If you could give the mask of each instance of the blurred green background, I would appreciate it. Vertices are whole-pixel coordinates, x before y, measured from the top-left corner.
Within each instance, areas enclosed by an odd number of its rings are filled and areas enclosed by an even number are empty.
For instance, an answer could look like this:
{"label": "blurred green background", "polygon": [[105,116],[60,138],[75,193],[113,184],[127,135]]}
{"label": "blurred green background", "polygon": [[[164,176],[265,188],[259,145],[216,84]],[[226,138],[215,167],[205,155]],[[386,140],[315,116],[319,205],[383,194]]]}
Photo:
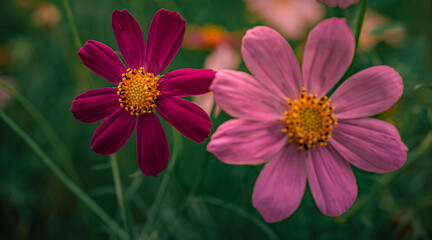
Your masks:
{"label": "blurred green background", "polygon": [[[410,149],[407,164],[396,172],[385,174],[369,173],[353,168],[358,183],[358,197],[352,208],[340,217],[328,217],[319,212],[308,188],[298,210],[289,218],[274,224],[266,224],[251,202],[253,186],[262,166],[232,166],[222,163],[204,149],[209,140],[202,144],[195,143],[182,136],[178,161],[171,173],[164,172],[155,178],[140,174],[136,160],[136,143],[134,135],[118,154],[120,172],[136,230],[140,232],[146,222],[163,178],[169,173],[168,189],[151,232],[151,239],[401,239],[432,239],[432,152],[431,148],[432,94],[432,0],[370,0],[368,12],[373,11],[386,19],[382,25],[372,22],[369,37],[375,37],[372,46],[366,44],[359,48],[352,73],[374,65],[390,65],[402,75],[404,82],[404,95],[393,108],[377,117],[392,123],[399,129],[402,139]],[[76,53],[78,49],[69,25],[63,1],[15,0],[2,0],[0,4],[0,79],[9,84],[32,103],[48,122],[60,139],[54,147],[35,120],[15,99],[0,91],[0,108],[11,118],[72,178],[79,181],[80,185],[119,225],[123,226],[117,201],[109,159],[90,151],[90,139],[98,124],[84,124],[74,119],[69,109],[72,101],[76,95],[89,89],[88,78],[94,83],[93,88],[111,86],[107,82],[90,72],[80,61]],[[0,121],[0,239],[117,239],[116,235],[73,194],[68,190],[14,131],[4,121]],[[269,25],[264,17],[253,11],[241,0],[129,0],[73,0],[70,5],[82,43],[91,39],[103,42],[119,52],[111,27],[111,14],[114,9],[128,9],[138,21],[145,34],[155,12],[161,8],[178,11],[187,22],[188,34],[192,31],[205,32],[199,26],[217,25],[216,35],[229,38],[237,53],[242,33],[255,25]],[[215,46],[211,41],[208,45],[182,48],[166,72],[181,68],[202,68],[205,60]],[[346,17],[353,30],[360,5],[356,4],[345,10],[322,6],[325,11],[324,17]],[[306,35],[288,40],[300,59]],[[219,124],[231,118],[223,112],[217,117],[213,117],[213,133]],[[173,136],[170,126],[163,121],[173,155]],[[76,174],[64,159],[69,157],[76,169]],[[396,29],[397,33],[386,38],[387,31]],[[248,71],[242,62],[238,70]],[[316,24],[312,23],[306,29],[310,29]]]}

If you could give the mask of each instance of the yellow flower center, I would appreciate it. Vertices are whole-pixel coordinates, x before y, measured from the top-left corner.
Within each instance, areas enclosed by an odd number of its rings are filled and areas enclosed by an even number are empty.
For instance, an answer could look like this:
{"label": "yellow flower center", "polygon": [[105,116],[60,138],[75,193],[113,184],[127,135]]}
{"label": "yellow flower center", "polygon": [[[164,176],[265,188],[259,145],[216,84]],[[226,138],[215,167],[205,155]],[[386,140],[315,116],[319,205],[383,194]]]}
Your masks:
{"label": "yellow flower center", "polygon": [[153,112],[155,107],[155,102],[160,94],[160,93],[156,88],[160,85],[156,82],[160,79],[155,77],[153,73],[146,73],[143,68],[137,69],[127,69],[127,73],[122,74],[123,80],[118,86],[118,90],[117,94],[120,96],[119,100],[121,107],[124,107],[126,111],[130,111],[130,115],[138,115]]}
{"label": "yellow flower center", "polygon": [[317,99],[317,95],[312,94],[306,95],[305,88],[302,88],[301,98],[297,100],[291,101],[288,97],[287,99],[290,109],[283,113],[287,116],[282,119],[286,124],[286,127],[282,129],[283,132],[287,132],[289,136],[289,142],[297,141],[298,149],[305,149],[307,154],[308,149],[314,149],[317,144],[325,147],[331,136],[332,124],[337,125],[337,120],[330,111],[335,109],[331,105],[330,107],[329,101],[325,95],[322,99]]}

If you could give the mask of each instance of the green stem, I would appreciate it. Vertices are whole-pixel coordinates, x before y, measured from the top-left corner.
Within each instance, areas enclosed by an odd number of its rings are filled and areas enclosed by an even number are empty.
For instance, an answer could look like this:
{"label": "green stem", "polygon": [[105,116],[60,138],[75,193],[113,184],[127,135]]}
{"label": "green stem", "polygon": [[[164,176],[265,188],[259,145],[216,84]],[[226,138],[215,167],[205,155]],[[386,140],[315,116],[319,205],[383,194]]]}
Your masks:
{"label": "green stem", "polygon": [[82,46],[82,42],[80,38],[79,33],[77,29],[75,21],[70,7],[68,0],[63,0],[62,2],[68,21],[71,31],[73,36],[74,42],[76,49],[80,49]]}
{"label": "green stem", "polygon": [[362,0],[362,1],[359,14],[357,18],[356,28],[355,37],[355,50],[353,59],[350,67],[347,71],[348,75],[349,74],[352,72],[354,64],[354,60],[357,54],[357,51],[359,43],[359,39],[361,34],[362,26],[364,21],[364,17],[367,9],[368,0]]}
{"label": "green stem", "polygon": [[76,181],[81,186],[81,182],[75,166],[66,147],[48,122],[39,111],[35,108],[31,102],[5,82],[0,79],[0,87],[12,96],[16,101],[20,103],[23,107],[30,115],[34,119],[46,136],[50,142],[54,150],[58,156],[63,162],[64,168],[74,181]]}
{"label": "green stem", "polygon": [[419,146],[413,150],[408,153],[407,160],[403,168],[397,171],[383,176],[382,178],[369,188],[368,193],[359,198],[349,211],[343,216],[347,217],[351,216],[369,202],[369,200],[375,197],[385,188],[389,186],[391,182],[395,179],[402,173],[403,173],[403,169],[406,169],[416,161],[422,157],[425,152],[429,150],[432,146],[432,133],[428,133]]}
{"label": "green stem", "polygon": [[243,217],[248,220],[249,220],[253,223],[265,233],[268,237],[268,239],[279,240],[280,238],[264,223],[257,218],[241,208],[233,204],[225,202],[219,199],[211,197],[194,197],[189,201],[192,202],[201,202],[216,205],[227,209]]}
{"label": "green stem", "polygon": [[126,209],[126,205],[124,197],[124,193],[120,176],[120,173],[118,165],[118,160],[116,154],[112,154],[110,155],[109,155],[112,171],[115,185],[115,189],[118,203],[120,209],[120,213],[126,229],[129,235],[129,239],[133,239],[133,232],[130,224],[129,223],[127,214]]}
{"label": "green stem", "polygon": [[127,235],[109,216],[96,202],[92,199],[76,184],[69,178],[63,172],[52,160],[37,144],[10,118],[0,109],[0,116],[5,122],[8,125],[21,137],[36,154],[47,166],[62,183],[73,193],[103,221],[110,227],[110,229],[120,237],[126,240]]}
{"label": "green stem", "polygon": [[[64,10],[66,14],[70,29],[71,30],[76,50],[80,49],[83,45],[74,19],[68,0],[62,0]],[[87,77],[88,84],[91,89],[93,87],[93,83],[91,78],[89,77]]]}
{"label": "green stem", "polygon": [[158,191],[153,205],[150,211],[149,215],[141,233],[138,239],[149,239],[151,235],[151,231],[153,230],[153,227],[158,218],[159,213],[168,188],[168,184],[171,178],[171,174],[173,170],[177,160],[180,151],[182,147],[181,135],[179,133],[173,126],[172,130],[174,141],[174,148],[166,170],[165,175],[164,175]]}

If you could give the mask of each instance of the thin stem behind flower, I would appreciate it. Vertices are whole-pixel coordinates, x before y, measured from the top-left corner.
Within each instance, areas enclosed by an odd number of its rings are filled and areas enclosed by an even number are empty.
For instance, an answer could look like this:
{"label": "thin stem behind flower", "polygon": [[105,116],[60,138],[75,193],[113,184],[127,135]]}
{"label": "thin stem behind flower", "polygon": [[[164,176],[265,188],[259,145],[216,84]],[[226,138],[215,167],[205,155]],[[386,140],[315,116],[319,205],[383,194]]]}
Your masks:
{"label": "thin stem behind flower", "polygon": [[68,150],[65,145],[58,136],[47,120],[43,116],[28,99],[15,90],[2,80],[0,80],[0,88],[4,89],[11,96],[18,102],[23,106],[23,107],[36,122],[42,130],[48,139],[57,155],[61,159],[64,166],[65,171],[69,174],[72,179],[77,182],[77,184],[81,186],[81,181],[78,174],[77,170],[72,160]]}
{"label": "thin stem behind flower", "polygon": [[120,213],[126,229],[129,235],[129,239],[134,239],[132,226],[131,225],[129,219],[129,214],[127,213],[127,209],[125,200],[125,196],[121,180],[120,173],[118,165],[118,160],[116,154],[112,154],[110,155],[109,155],[112,171],[114,180],[115,188],[118,204],[120,209]]}
{"label": "thin stem behind flower", "polygon": [[173,139],[174,145],[171,157],[168,164],[165,174],[163,178],[155,199],[154,203],[150,211],[149,215],[141,233],[139,236],[139,239],[148,239],[151,237],[151,233],[154,225],[158,218],[159,213],[166,194],[168,188],[168,184],[171,178],[171,175],[177,160],[179,154],[182,147],[181,137],[178,131],[172,126]]}
{"label": "thin stem behind flower", "polygon": [[355,35],[355,49],[353,59],[351,65],[348,70],[347,69],[346,75],[350,76],[352,71],[353,71],[354,63],[355,58],[356,58],[358,47],[360,37],[365,14],[367,9],[368,1],[369,0],[362,0],[362,1],[359,14],[357,18],[356,28]]}
{"label": "thin stem behind flower", "polygon": [[53,161],[30,136],[29,136],[10,118],[0,109],[0,118],[16,132],[27,144],[36,154],[43,162],[66,187],[73,193],[88,207],[104,222],[108,225],[113,232],[123,239],[127,239],[127,234],[119,227],[115,221],[111,219],[107,213],[91,198],[75,183],[68,177],[65,174]]}

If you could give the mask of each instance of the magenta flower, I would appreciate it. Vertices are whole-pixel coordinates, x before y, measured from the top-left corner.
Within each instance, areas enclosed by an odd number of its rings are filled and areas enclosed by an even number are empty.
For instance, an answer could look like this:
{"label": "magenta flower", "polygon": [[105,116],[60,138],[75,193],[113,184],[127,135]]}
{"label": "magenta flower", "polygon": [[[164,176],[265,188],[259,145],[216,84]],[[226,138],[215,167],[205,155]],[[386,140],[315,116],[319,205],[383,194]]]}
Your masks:
{"label": "magenta flower", "polygon": [[323,2],[327,4],[329,6],[334,7],[338,6],[342,8],[346,8],[353,4],[357,3],[361,0],[316,0],[319,2]]}
{"label": "magenta flower", "polygon": [[78,53],[84,65],[96,74],[110,82],[119,86],[112,88],[93,89],[77,96],[71,105],[71,111],[78,120],[87,123],[96,122],[106,118],[96,130],[91,140],[91,149],[97,153],[104,155],[115,153],[122,148],[132,134],[137,123],[137,150],[138,165],[144,174],[155,176],[166,168],[169,156],[168,142],[163,128],[154,111],[176,128],[184,135],[195,142],[202,142],[209,136],[211,125],[210,120],[206,113],[196,105],[178,97],[203,94],[209,92],[209,87],[215,75],[215,71],[204,69],[182,69],[171,72],[160,77],[158,75],[162,73],[174,58],[181,45],[185,28],[185,22],[178,13],[161,9],[155,15],[149,28],[146,48],[143,35],[140,26],[127,10],[114,10],[112,17],[112,26],[121,53],[129,68],[127,68],[115,52],[104,44],[92,40],[88,41]]}
{"label": "magenta flower", "polygon": [[242,54],[245,64],[254,76],[242,72],[227,70],[218,72],[211,87],[217,103],[229,114],[240,119],[231,120],[221,125],[213,135],[207,148],[222,161],[229,164],[260,164],[268,161],[261,172],[255,184],[252,200],[253,204],[268,222],[279,221],[291,215],[299,207],[305,188],[307,178],[313,196],[318,207],[324,214],[334,216],[344,213],[353,203],[357,195],[357,184],[349,163],[363,170],[374,172],[388,172],[400,168],[405,162],[407,149],[402,142],[397,129],[390,124],[383,121],[367,117],[380,113],[391,107],[401,96],[403,89],[402,79],[395,70],[387,66],[377,66],[366,69],[348,78],[332,95],[330,100],[325,96],[342,77],[353,59],[355,43],[353,35],[344,19],[333,18],[320,22],[310,33],[307,40],[303,57],[302,72],[290,46],[282,36],[272,29],[265,27],[256,27],[247,31],[242,43]]}

